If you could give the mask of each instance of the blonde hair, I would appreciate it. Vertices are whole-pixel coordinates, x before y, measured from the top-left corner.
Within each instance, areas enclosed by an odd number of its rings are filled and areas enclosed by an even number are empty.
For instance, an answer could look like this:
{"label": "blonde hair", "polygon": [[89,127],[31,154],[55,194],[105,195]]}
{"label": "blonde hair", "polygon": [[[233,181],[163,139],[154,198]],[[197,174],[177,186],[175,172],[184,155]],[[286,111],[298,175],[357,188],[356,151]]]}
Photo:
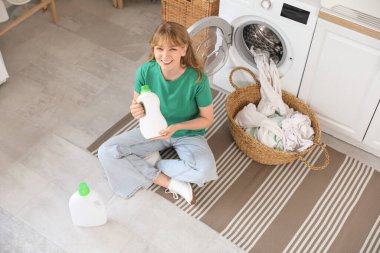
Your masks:
{"label": "blonde hair", "polygon": [[148,57],[148,60],[154,60],[154,47],[157,46],[167,45],[172,46],[187,46],[186,55],[181,58],[181,67],[191,67],[195,69],[198,74],[198,78],[196,82],[202,81],[203,66],[202,62],[197,58],[193,48],[191,40],[189,35],[185,27],[180,24],[173,22],[164,22],[157,27],[154,32],[150,40],[151,50]]}

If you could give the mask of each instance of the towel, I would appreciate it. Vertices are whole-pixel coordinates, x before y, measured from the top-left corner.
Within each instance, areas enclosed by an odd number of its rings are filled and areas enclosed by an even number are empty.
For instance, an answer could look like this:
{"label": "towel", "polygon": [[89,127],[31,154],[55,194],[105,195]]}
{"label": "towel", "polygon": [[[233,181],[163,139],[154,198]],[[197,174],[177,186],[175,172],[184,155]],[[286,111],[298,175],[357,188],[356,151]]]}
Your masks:
{"label": "towel", "polygon": [[285,140],[284,147],[286,151],[296,151],[300,152],[304,150],[313,145],[314,130],[311,126],[311,122],[309,117],[297,111],[289,114],[289,116],[281,122],[281,128],[285,136]]}
{"label": "towel", "polygon": [[281,85],[280,81],[279,74],[277,67],[273,60],[269,58],[269,54],[266,52],[250,49],[254,57],[259,72],[259,76],[261,85],[260,92],[262,97],[257,107],[257,110],[267,116],[271,115],[277,112],[281,115],[285,115],[288,113],[289,107],[283,102],[282,97]]}
{"label": "towel", "polygon": [[266,116],[257,111],[255,104],[251,103],[250,103],[244,107],[241,111],[239,111],[235,117],[235,122],[240,126],[244,128],[255,127],[259,127],[263,121],[267,120]]}
{"label": "towel", "polygon": [[271,148],[275,148],[283,151],[285,137],[283,132],[275,120],[271,120],[261,113],[257,111],[256,106],[252,103],[250,103],[240,111],[239,111],[235,118],[235,122],[240,126],[246,129],[245,131],[263,144]]}

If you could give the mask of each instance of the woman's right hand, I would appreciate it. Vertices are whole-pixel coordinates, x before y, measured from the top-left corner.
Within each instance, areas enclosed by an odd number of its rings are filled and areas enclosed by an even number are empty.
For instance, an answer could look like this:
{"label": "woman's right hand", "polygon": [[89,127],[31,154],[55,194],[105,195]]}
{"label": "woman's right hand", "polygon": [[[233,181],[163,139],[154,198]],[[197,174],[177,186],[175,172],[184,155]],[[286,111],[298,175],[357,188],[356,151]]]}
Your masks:
{"label": "woman's right hand", "polygon": [[139,119],[143,117],[145,114],[144,108],[142,104],[139,103],[138,104],[134,98],[130,106],[130,110],[132,115],[135,119]]}

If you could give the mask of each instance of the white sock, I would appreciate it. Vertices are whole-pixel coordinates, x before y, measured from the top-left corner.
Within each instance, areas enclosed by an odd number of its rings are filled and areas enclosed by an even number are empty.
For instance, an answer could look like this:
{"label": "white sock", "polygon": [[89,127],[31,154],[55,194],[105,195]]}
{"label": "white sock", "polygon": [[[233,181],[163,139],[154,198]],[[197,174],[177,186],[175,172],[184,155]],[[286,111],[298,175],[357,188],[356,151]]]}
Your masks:
{"label": "white sock", "polygon": [[171,179],[168,186],[168,189],[171,191],[181,195],[189,204],[193,204],[193,192],[190,183],[188,183],[174,179]]}

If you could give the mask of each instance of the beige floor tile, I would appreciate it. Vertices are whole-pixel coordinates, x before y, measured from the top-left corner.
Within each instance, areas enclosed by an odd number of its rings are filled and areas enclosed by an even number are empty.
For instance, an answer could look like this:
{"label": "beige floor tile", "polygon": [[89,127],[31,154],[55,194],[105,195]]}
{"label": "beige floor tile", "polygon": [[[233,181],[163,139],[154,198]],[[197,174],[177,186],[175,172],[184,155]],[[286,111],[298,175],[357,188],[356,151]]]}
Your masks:
{"label": "beige floor tile", "polygon": [[62,14],[60,16],[67,17],[71,17],[76,20],[83,20],[81,23],[83,23],[85,19],[81,19],[81,15],[77,15],[76,11],[85,12],[94,16],[94,18],[101,19],[107,19],[107,17],[113,13],[115,13],[115,9],[112,4],[112,0],[110,1],[106,0],[102,1],[82,0],[79,2],[75,0],[65,0],[65,2],[59,1],[58,0],[57,5]]}
{"label": "beige floor tile", "polygon": [[36,61],[36,64],[30,65],[22,70],[19,75],[12,76],[7,83],[1,86],[0,99],[1,109],[9,113],[13,113],[19,119],[28,121],[32,124],[49,129],[63,123],[74,114],[82,108],[86,107],[89,102],[90,104],[97,94],[105,88],[108,84],[102,80],[94,76],[87,72],[63,62],[49,54],[45,54]]}
{"label": "beige floor tile", "polygon": [[30,202],[33,201],[34,196],[39,194],[48,184],[48,180],[39,175],[35,172],[27,168],[18,162],[7,168],[0,171],[0,199],[1,207],[13,215],[19,211]]}
{"label": "beige floor tile", "polygon": [[[33,76],[29,71],[29,78],[42,82],[47,81],[52,85],[56,86],[58,91],[61,92],[62,101],[84,107],[91,103],[95,97],[109,85],[107,81],[99,78],[75,65],[59,60],[51,56],[49,59],[42,59],[34,65],[35,69],[30,69],[36,73]],[[46,80],[42,79],[45,74]]]}
{"label": "beige floor tile", "polygon": [[[82,128],[84,129],[77,128],[67,121],[65,123],[53,130],[54,134],[61,137],[65,139],[74,145],[80,148],[85,149],[93,142],[96,137],[89,134],[87,132],[85,127]],[[102,130],[98,130],[99,132]]]}
{"label": "beige floor tile", "polygon": [[194,218],[184,212],[174,205],[157,194],[144,190],[140,190],[136,195],[129,199],[125,200],[115,196],[108,204],[108,209],[112,219],[125,226],[133,230],[137,234],[143,237],[149,238],[149,242],[166,252],[200,252],[208,246],[209,242],[215,239],[220,235],[201,222],[197,222]]}
{"label": "beige floor tile", "polygon": [[[115,195],[107,204],[107,210],[109,215],[109,219],[121,224],[133,230],[137,234],[144,236],[146,238],[151,238],[157,233],[157,229],[162,223],[160,218],[155,220],[158,211],[159,212],[165,212],[158,207],[152,208],[150,207],[153,202],[157,203],[157,196],[153,193],[146,190],[141,190],[136,193],[132,198],[126,199],[119,197]],[[142,216],[146,216],[142,213],[148,213],[150,214],[144,218],[148,219],[145,222]],[[164,218],[167,215],[164,213]],[[148,222],[152,220],[155,222]]]}
{"label": "beige floor tile", "polygon": [[[8,168],[14,163],[18,160],[36,143],[48,132],[46,128],[42,127],[36,126],[29,121],[22,119],[22,117],[16,113],[13,113],[0,102],[0,144],[0,171]],[[2,93],[0,88],[0,98]]]}
{"label": "beige floor tile", "polygon": [[[64,116],[78,109],[81,105],[70,102],[66,102],[66,98],[62,95],[66,92],[62,92],[60,86],[54,86],[49,80],[45,83],[33,80],[22,75],[18,75],[13,77],[10,81],[5,84],[0,95],[1,99],[0,104],[2,110],[6,111],[7,114],[12,115],[19,121],[27,122],[32,126],[50,129],[56,126]],[[74,96],[69,98],[74,100]]]}
{"label": "beige floor tile", "polygon": [[[123,27],[127,27],[133,31],[139,34],[148,34],[152,33],[155,27],[155,26],[151,24],[158,24],[161,20],[161,6],[159,1],[156,3],[151,3],[150,0],[145,0],[141,1],[129,1],[125,3],[129,5],[127,7],[117,12],[113,11],[109,12],[105,18],[110,22],[116,25]],[[141,3],[145,3],[144,8],[140,8]]]}
{"label": "beige floor tile", "polygon": [[226,239],[221,236],[219,236],[213,240],[212,239],[203,251],[202,249],[202,252],[207,253],[220,253],[221,251],[224,253],[239,253],[246,252],[235,245]]}
{"label": "beige floor tile", "polygon": [[90,13],[81,11],[77,9],[70,12],[69,16],[65,16],[66,19],[70,20],[70,26],[74,28],[76,34],[89,40],[95,44],[101,46],[132,60],[134,60],[145,52],[145,48],[134,48],[134,51],[130,52],[131,54],[126,53],[130,47],[129,45],[145,43],[149,40],[151,31],[147,31],[142,33],[140,32],[133,31],[133,24],[123,27],[114,24],[106,20],[97,18],[96,16]]}
{"label": "beige floor tile", "polygon": [[73,64],[79,59],[84,56],[91,54],[96,46],[97,45],[93,43],[80,36],[77,35],[59,26],[51,26],[44,31],[38,36],[31,40],[30,41],[39,48],[62,60],[63,60],[67,63]]}
{"label": "beige floor tile", "polygon": [[136,69],[139,68],[137,64],[110,50],[97,46],[92,52],[92,54],[85,57],[81,57],[76,65],[78,67],[82,70],[88,72],[110,85],[124,89],[130,91],[133,85],[135,78]]}
{"label": "beige floor tile", "polygon": [[91,174],[97,174],[101,175],[102,172],[98,160],[85,151],[75,146],[69,142],[55,135],[48,135],[34,146],[30,150],[24,158],[19,162],[28,168],[32,170],[50,182],[59,186],[66,191],[71,192],[77,189],[77,185]]}
{"label": "beige floor tile", "polygon": [[[40,35],[42,31],[56,26],[52,21],[49,13],[40,13],[40,15],[34,15],[25,22],[23,22],[17,26],[17,28],[9,31],[5,34],[1,36],[0,42],[0,46],[1,50],[5,52],[21,43],[28,41]],[[4,25],[7,23],[3,23],[0,25]]]}
{"label": "beige floor tile", "polygon": [[145,238],[143,238],[136,235],[134,237],[129,240],[126,244],[125,248],[124,248],[119,252],[122,253],[165,253],[163,252],[169,253],[166,251],[164,251],[154,245],[150,243],[149,242],[149,238],[143,237]]}
{"label": "beige floor tile", "polygon": [[79,29],[90,24],[94,22],[99,18],[89,12],[88,9],[83,10],[82,8],[94,5],[101,1],[94,1],[85,5],[82,1],[80,2],[73,0],[66,0],[64,1],[57,1],[57,7],[59,11],[60,21],[57,25],[67,30],[78,34]]}
{"label": "beige floor tile", "polygon": [[[133,96],[132,90],[122,89],[113,86],[106,89],[99,94],[86,107],[81,109],[63,124],[55,129],[54,132],[58,135],[66,139],[84,149],[90,145],[93,141],[119,120],[129,112],[129,106]],[[70,131],[75,128],[75,133]]]}
{"label": "beige floor tile", "polygon": [[25,223],[11,215],[11,214],[0,208],[0,246],[1,252],[23,252],[27,253],[31,252],[36,253],[65,253],[66,251],[59,247],[57,245],[50,241]]}
{"label": "beige floor tile", "polygon": [[29,65],[35,62],[41,55],[45,53],[45,51],[34,44],[31,40],[27,41],[23,41],[18,44],[12,46],[4,49],[0,46],[5,63],[6,61],[6,66],[10,76],[17,75],[18,72]]}

